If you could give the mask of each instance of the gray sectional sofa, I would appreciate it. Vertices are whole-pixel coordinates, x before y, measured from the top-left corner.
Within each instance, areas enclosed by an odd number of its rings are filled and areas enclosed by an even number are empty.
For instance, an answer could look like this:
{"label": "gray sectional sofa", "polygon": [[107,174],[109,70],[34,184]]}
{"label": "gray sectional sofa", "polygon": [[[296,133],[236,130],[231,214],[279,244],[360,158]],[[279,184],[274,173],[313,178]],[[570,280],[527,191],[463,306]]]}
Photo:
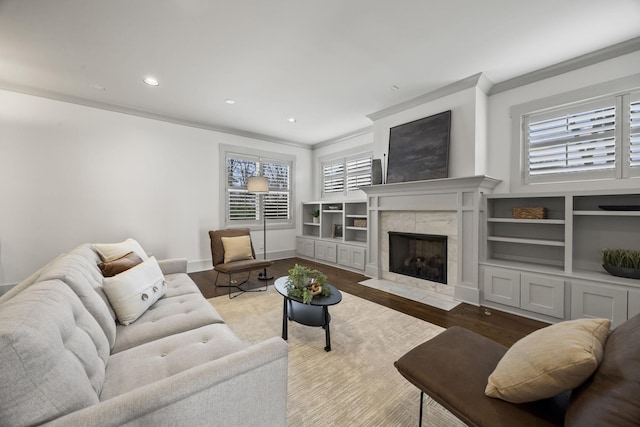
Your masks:
{"label": "gray sectional sofa", "polygon": [[251,346],[236,337],[186,274],[186,260],[158,261],[166,284],[166,294],[128,326],[120,325],[103,288],[103,277],[98,265],[100,258],[91,244],[84,244],[60,256],[0,297],[0,426],[48,425],[53,426],[285,426],[286,420],[288,346],[278,337]]}

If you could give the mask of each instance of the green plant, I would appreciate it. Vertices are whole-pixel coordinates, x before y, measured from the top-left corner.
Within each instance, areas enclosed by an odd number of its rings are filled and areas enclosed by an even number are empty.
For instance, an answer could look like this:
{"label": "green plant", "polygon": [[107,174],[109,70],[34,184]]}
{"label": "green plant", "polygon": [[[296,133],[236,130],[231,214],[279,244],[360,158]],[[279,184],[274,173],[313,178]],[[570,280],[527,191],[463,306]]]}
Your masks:
{"label": "green plant", "polygon": [[314,217],[319,217],[320,213],[320,211],[318,210],[312,210],[311,212],[311,216]]}
{"label": "green plant", "polygon": [[288,271],[289,275],[286,284],[286,288],[289,295],[302,299],[304,304],[309,304],[313,298],[313,292],[311,288],[313,284],[321,287],[321,296],[328,296],[332,293],[327,285],[327,276],[317,270],[308,268],[308,267],[295,264],[293,268]]}
{"label": "green plant", "polygon": [[627,268],[640,269],[640,251],[636,250],[622,249],[603,249],[601,253],[603,265],[620,267],[623,268]]}

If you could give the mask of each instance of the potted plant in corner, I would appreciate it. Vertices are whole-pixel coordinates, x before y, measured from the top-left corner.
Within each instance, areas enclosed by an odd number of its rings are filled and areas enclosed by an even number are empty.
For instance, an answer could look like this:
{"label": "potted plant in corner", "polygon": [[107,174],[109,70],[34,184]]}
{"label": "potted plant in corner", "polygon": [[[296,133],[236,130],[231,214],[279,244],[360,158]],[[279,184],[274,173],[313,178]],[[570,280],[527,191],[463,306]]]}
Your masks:
{"label": "potted plant in corner", "polygon": [[326,285],[327,279],[326,275],[314,269],[296,264],[293,268],[288,271],[289,275],[286,284],[286,288],[289,295],[296,297],[301,298],[305,304],[309,304],[316,295],[328,296],[332,294],[330,288]]}
{"label": "potted plant in corner", "polygon": [[319,210],[315,209],[317,210],[312,210],[311,213],[313,223],[317,223],[319,222],[320,210]]}
{"label": "potted plant in corner", "polygon": [[609,273],[615,276],[637,279],[640,279],[640,251],[627,249],[603,249],[601,253],[602,257],[602,264],[604,269]]}

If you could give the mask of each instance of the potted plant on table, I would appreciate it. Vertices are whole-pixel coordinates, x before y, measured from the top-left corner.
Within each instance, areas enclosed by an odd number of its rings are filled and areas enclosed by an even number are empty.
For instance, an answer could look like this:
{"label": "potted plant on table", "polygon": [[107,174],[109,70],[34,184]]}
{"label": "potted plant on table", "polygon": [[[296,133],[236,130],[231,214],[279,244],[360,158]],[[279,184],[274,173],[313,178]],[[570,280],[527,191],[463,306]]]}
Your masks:
{"label": "potted plant on table", "polygon": [[327,284],[327,276],[317,270],[308,268],[308,267],[296,264],[293,268],[288,271],[289,275],[287,279],[286,288],[289,295],[295,297],[302,298],[304,304],[309,304],[315,295],[330,296],[332,292]]}
{"label": "potted plant on table", "polygon": [[601,254],[603,267],[606,271],[615,276],[637,279],[640,279],[640,251],[636,250],[622,249],[603,249]]}

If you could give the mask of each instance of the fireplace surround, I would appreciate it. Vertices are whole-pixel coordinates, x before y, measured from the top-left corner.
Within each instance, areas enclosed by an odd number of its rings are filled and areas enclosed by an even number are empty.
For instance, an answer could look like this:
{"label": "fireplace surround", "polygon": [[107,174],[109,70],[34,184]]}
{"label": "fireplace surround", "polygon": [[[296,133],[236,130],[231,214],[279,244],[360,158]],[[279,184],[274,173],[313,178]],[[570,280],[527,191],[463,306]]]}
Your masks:
{"label": "fireplace surround", "polygon": [[[434,291],[453,296],[456,300],[478,305],[480,301],[478,271],[480,232],[480,213],[483,194],[490,193],[500,181],[483,175],[469,177],[449,178],[368,186],[360,188],[367,194],[367,209],[369,232],[365,273],[372,278],[398,281],[402,284],[406,277],[409,285],[430,286]],[[447,276],[447,285],[393,273],[388,270],[388,253],[389,245],[387,231],[446,235],[448,239],[447,250],[448,263]]]}

